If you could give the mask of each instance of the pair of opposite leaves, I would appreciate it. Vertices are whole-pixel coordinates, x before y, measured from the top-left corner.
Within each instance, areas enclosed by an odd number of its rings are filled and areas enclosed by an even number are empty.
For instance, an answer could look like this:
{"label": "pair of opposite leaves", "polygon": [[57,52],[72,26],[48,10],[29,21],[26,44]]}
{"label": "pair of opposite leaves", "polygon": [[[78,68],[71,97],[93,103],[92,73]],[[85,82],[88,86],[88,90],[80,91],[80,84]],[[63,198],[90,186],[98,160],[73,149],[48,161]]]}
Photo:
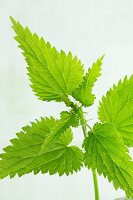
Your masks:
{"label": "pair of opposite leaves", "polygon": [[[128,153],[128,147],[133,147],[133,75],[129,79],[125,78],[123,82],[119,81],[118,85],[109,90],[100,103],[98,114],[101,123],[96,123],[93,128],[89,133],[83,144],[84,154],[79,147],[73,146],[69,146],[73,138],[71,127],[78,127],[80,121],[78,113],[72,108],[70,112],[62,112],[61,115],[60,120],[57,120],[52,117],[48,118],[41,118],[41,120],[30,124],[32,126],[25,126],[20,133],[17,133],[17,138],[11,140],[12,145],[8,146],[4,149],[4,153],[0,155],[0,178],[3,178],[9,175],[13,177],[17,174],[21,176],[32,171],[36,174],[41,171],[43,173],[49,172],[51,174],[59,173],[59,175],[66,173],[67,175],[76,171],[80,170],[83,164],[93,170],[97,169],[99,175],[103,174],[108,180],[113,182],[115,188],[122,188],[126,193],[127,197],[133,197],[133,163]],[[39,38],[36,34],[32,34],[28,28],[23,28],[20,23],[11,18],[16,35],[15,38],[19,44],[19,47],[23,50],[23,54],[28,64],[28,74],[32,83],[31,87],[36,94],[41,100],[48,101],[54,100],[58,102],[63,101],[65,102],[67,106],[70,106],[69,95],[73,96],[76,100],[80,102],[83,107],[91,106],[94,102],[95,97],[92,93],[92,89],[96,80],[100,75],[103,56],[97,60],[84,76],[83,66],[76,57],[73,58],[70,52],[67,56],[63,51],[59,52],[42,38]]]}

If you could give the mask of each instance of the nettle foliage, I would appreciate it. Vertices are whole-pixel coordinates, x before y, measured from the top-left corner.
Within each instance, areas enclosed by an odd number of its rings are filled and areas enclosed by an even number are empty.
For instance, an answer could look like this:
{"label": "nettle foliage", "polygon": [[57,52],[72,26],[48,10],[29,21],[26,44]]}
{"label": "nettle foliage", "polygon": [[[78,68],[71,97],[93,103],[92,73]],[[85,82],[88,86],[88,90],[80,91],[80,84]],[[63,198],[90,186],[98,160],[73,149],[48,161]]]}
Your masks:
{"label": "nettle foliage", "polygon": [[[123,81],[119,81],[118,84],[113,86],[102,99],[99,105],[98,112],[99,120],[92,129],[88,124],[84,116],[83,107],[88,107],[94,104],[95,96],[91,91],[97,79],[101,74],[101,68],[103,56],[95,62],[85,75],[83,66],[77,56],[73,57],[70,51],[67,55],[63,50],[59,52],[42,38],[39,38],[37,34],[32,34],[28,28],[24,28],[20,23],[11,18],[13,24],[13,28],[16,34],[15,38],[23,52],[23,54],[28,65],[28,73],[31,83],[31,88],[40,100],[49,101],[64,102],[70,111],[63,111],[60,115],[60,120],[53,117],[48,118],[46,117],[31,123],[31,125],[26,126],[18,133],[16,138],[11,140],[11,145],[4,148],[1,155],[0,166],[0,179],[4,178],[9,175],[12,179],[17,174],[20,176],[32,172],[36,174],[40,172],[53,174],[58,173],[60,176],[64,174],[68,175],[78,171],[84,166],[93,171],[97,171],[99,175],[103,174],[114,185],[115,189],[119,188],[125,191],[127,197],[133,197],[133,163],[129,154],[128,148],[133,146],[133,75],[129,78],[125,77]],[[83,142],[82,149],[76,146],[71,146],[70,144],[73,138],[72,127],[77,127],[82,126],[83,131],[85,138]],[[71,95],[75,100],[73,103],[70,99]]]}

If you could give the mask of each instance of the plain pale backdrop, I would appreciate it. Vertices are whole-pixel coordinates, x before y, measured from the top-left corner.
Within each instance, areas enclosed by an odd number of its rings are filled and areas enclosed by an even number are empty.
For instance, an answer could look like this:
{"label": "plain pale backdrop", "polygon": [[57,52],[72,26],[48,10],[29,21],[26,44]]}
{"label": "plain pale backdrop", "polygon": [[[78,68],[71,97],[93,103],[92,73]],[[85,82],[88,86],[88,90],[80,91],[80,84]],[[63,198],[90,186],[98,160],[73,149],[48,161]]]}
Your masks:
{"label": "plain pale backdrop", "polygon": [[[103,64],[102,76],[95,85],[94,91],[97,96],[97,99],[93,108],[88,109],[88,119],[92,119],[90,122],[91,126],[97,119],[97,107],[102,95],[106,93],[110,86],[126,75],[130,76],[133,72],[133,0],[56,0],[0,0],[0,149],[9,144],[9,139],[13,138],[16,132],[20,131],[21,127],[42,116],[54,115],[55,117],[59,117],[59,112],[66,108],[63,103],[47,103],[39,101],[34,95],[29,86],[29,82],[26,73],[26,64],[20,52],[22,52],[17,48],[17,44],[13,38],[14,34],[11,28],[11,23],[9,19],[10,15],[21,22],[23,25],[27,25],[33,32],[37,32],[41,36],[43,36],[60,50],[63,49],[67,52],[71,50],[73,54],[78,56],[85,65],[85,68],[90,67],[93,61],[94,61],[103,54],[106,54]],[[58,175],[49,176],[48,174],[44,175],[39,174],[35,176],[32,174],[26,175],[21,178],[16,177],[13,179],[7,178],[0,181],[0,200],[77,200],[94,200],[93,191],[93,184],[91,172],[86,169],[82,169],[81,172],[68,177],[64,176],[59,178]],[[114,198],[123,196],[125,194],[121,190],[115,191],[111,183],[101,176],[99,179],[100,194],[101,200],[113,200]],[[74,144],[80,145],[83,138],[81,129],[75,129],[75,139]]]}

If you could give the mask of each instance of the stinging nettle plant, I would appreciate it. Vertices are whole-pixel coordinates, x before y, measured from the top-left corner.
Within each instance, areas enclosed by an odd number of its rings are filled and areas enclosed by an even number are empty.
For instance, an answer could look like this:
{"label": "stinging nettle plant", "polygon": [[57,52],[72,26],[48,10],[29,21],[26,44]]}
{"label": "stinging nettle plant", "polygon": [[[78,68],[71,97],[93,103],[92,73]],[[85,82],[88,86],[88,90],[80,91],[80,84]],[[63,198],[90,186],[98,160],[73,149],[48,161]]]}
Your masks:
{"label": "stinging nettle plant", "polygon": [[[58,173],[60,176],[64,174],[68,175],[78,171],[84,166],[92,170],[94,180],[95,196],[95,200],[99,200],[98,184],[97,179],[97,174],[107,177],[108,181],[113,183],[115,189],[119,188],[125,191],[127,198],[133,198],[133,163],[128,149],[133,146],[133,75],[129,78],[125,77],[123,81],[120,80],[117,85],[113,86],[102,99],[99,104],[98,112],[99,120],[93,127],[90,127],[83,111],[83,107],[88,107],[94,104],[95,96],[91,91],[97,79],[101,74],[101,68],[103,56],[95,62],[85,75],[83,66],[76,56],[74,58],[70,52],[67,54],[63,51],[58,52],[55,47],[51,47],[50,43],[45,42],[43,38],[39,38],[36,34],[32,34],[28,28],[24,28],[19,22],[17,22],[11,17],[13,28],[16,34],[15,38],[23,52],[23,54],[28,65],[28,73],[31,83],[31,88],[40,100],[45,101],[49,101],[64,102],[69,110],[61,112],[59,120],[52,117],[46,117],[36,121],[25,127],[18,133],[16,138],[11,140],[11,145],[3,149],[4,153],[0,154],[0,179],[4,178],[9,175],[12,179],[17,174],[20,176],[33,172],[36,174],[40,172],[52,174]],[[76,146],[69,146],[73,138],[72,127],[82,126],[83,133],[85,138],[83,142],[82,149]],[[73,101],[69,99],[75,99]]]}

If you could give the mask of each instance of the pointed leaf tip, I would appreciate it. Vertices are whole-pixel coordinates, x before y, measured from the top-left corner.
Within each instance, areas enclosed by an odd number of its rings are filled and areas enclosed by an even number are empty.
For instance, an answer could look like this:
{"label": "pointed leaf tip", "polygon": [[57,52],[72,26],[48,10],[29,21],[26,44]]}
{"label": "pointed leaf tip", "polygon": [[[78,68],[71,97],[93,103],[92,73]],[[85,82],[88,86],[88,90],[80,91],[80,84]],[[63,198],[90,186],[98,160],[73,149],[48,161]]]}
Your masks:
{"label": "pointed leaf tip", "polygon": [[15,19],[11,16],[10,15],[10,19],[13,25],[14,24],[16,23]]}

